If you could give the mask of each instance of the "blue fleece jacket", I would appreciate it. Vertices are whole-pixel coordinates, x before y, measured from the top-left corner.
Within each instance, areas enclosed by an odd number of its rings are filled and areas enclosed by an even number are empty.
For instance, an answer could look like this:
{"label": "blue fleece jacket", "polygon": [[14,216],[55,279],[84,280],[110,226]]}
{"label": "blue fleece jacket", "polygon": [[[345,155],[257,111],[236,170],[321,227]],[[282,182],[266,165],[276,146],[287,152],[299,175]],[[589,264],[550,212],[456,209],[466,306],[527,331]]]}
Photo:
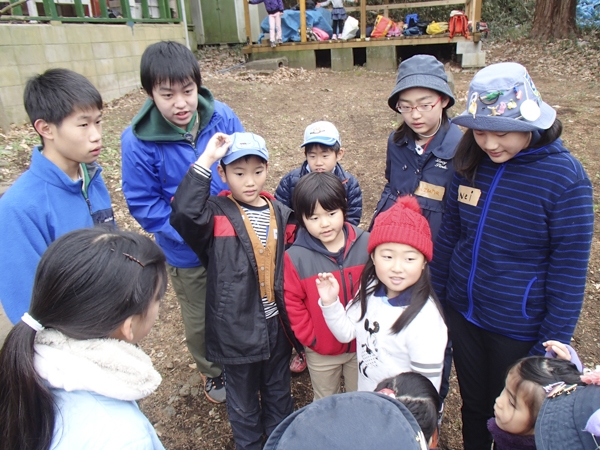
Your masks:
{"label": "blue fleece jacket", "polygon": [[591,183],[582,166],[562,145],[559,139],[544,148],[523,150],[504,164],[493,163],[486,154],[478,167],[473,187],[457,174],[453,180],[442,225],[434,249],[434,258],[431,264],[432,281],[442,304],[459,312],[470,322],[486,330],[520,341],[537,341],[530,353],[544,355],[543,342],[552,338],[568,344],[574,331],[583,302],[587,268],[593,232],[593,200]]}
{"label": "blue fleece jacket", "polygon": [[[199,131],[195,140],[187,134],[178,133],[163,117],[149,98],[146,103],[127,129],[123,133],[121,138],[122,156],[122,175],[123,191],[130,212],[146,232],[154,233],[156,241],[163,250],[170,265],[181,268],[193,268],[201,265],[197,257],[169,222],[171,211],[171,201],[180,183],[190,167],[203,152],[210,138],[217,132],[228,134],[245,131],[243,126],[233,111],[226,105],[215,100],[208,89],[200,87],[198,110],[200,118]],[[216,162],[211,169],[213,173],[210,194],[217,195],[228,188],[216,174]]]}
{"label": "blue fleece jacket", "polygon": [[0,199],[0,300],[8,317],[13,324],[20,320],[22,314],[28,311],[30,303],[35,272],[42,254],[51,243],[62,235],[73,230],[88,227],[102,223],[115,223],[109,194],[100,173],[101,169],[96,163],[86,165],[90,179],[87,191],[87,201],[83,194],[81,180],[73,181],[60,169],[43,155],[39,146],[33,150],[30,168],[22,174]]}

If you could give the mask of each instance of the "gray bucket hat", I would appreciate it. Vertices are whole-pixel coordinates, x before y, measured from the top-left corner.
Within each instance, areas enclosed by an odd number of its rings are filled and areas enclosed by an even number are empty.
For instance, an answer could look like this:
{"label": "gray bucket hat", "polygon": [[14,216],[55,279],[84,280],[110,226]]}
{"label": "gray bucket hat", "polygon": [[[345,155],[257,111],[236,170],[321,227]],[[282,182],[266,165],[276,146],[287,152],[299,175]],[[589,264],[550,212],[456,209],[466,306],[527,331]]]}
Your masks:
{"label": "gray bucket hat", "polygon": [[396,106],[400,92],[412,88],[426,88],[434,90],[443,94],[449,97],[448,109],[455,104],[455,99],[448,83],[448,79],[444,69],[444,65],[431,55],[416,55],[401,62],[398,69],[396,84],[388,99],[388,104],[390,108],[397,112]]}
{"label": "gray bucket hat", "polygon": [[370,448],[392,450],[426,450],[428,445],[416,420],[407,408],[398,401],[385,395],[372,392],[349,392],[319,399],[293,413],[281,422],[268,438],[264,450],[342,449],[365,449]]}
{"label": "gray bucket hat", "polygon": [[517,63],[511,62],[492,64],[481,70],[476,74],[471,82],[467,99],[467,109],[461,114],[452,119],[452,123],[472,129],[488,131],[511,132],[517,131],[525,132],[550,129],[556,118],[556,111],[548,104],[542,101],[541,95],[535,86],[525,67]]}

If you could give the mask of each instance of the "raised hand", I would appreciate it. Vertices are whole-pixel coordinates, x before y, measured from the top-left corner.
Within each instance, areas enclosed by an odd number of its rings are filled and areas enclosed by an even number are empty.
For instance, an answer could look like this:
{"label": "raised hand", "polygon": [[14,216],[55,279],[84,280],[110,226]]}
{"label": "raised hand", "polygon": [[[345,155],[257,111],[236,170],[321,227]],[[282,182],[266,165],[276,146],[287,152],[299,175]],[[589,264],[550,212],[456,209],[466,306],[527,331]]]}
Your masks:
{"label": "raised hand", "polygon": [[224,157],[232,142],[230,136],[220,132],[214,134],[208,142],[204,151],[198,159],[197,163],[203,167],[210,169],[213,163]]}
{"label": "raised hand", "polygon": [[325,307],[332,304],[337,300],[339,293],[339,284],[335,277],[330,273],[319,273],[316,280],[316,285],[322,302]]}

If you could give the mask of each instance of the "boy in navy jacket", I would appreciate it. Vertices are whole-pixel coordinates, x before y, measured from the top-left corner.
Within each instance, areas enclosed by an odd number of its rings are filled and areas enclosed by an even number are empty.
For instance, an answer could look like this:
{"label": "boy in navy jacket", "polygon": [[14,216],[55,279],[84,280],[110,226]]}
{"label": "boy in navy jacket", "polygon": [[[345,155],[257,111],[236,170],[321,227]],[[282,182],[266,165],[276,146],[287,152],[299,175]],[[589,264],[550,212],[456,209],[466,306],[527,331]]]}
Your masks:
{"label": "boy in navy jacket", "polygon": [[[227,409],[237,449],[260,449],[263,441],[293,409],[288,363],[291,353],[290,339],[292,335],[283,305],[283,259],[286,241],[293,236],[292,211],[262,191],[267,176],[268,154],[263,138],[251,133],[234,133],[231,137],[219,132],[212,137],[202,155],[190,169],[177,190],[172,203],[171,224],[200,259],[208,272],[206,321],[207,329],[207,358],[223,365],[226,379]],[[211,173],[210,167],[220,159],[218,172],[222,181],[228,184],[231,192],[224,192],[217,196],[210,196]]]}
{"label": "boy in navy jacket", "polygon": [[102,170],[96,162],[102,148],[102,97],[90,81],[81,75],[66,69],[51,69],[30,79],[25,87],[24,98],[25,108],[33,126],[42,139],[42,145],[34,147],[30,168],[17,179],[0,200],[0,300],[9,319],[14,325],[29,308],[37,264],[47,247],[60,236],[73,230],[105,223],[115,223],[109,194],[101,175]]}
{"label": "boy in navy jacket", "polygon": [[305,152],[306,160],[301,167],[291,171],[282,178],[275,192],[276,199],[291,208],[294,189],[300,178],[311,172],[331,172],[338,177],[344,185],[348,202],[347,221],[352,224],[358,226],[362,215],[362,192],[356,178],[344,170],[339,162],[344,154],[344,150],[341,146],[341,141],[338,130],[331,122],[320,121],[312,124],[307,127],[304,134],[304,141],[302,146]]}
{"label": "boy in navy jacket", "polygon": [[[244,130],[241,122],[228,106],[214,99],[210,91],[202,85],[198,62],[191,51],[183,45],[175,42],[158,42],[148,47],[142,56],[140,69],[142,85],[149,97],[121,138],[122,154],[122,177],[123,191],[130,213],[146,232],[154,233],[156,241],[166,254],[169,276],[181,308],[187,345],[205,382],[205,394],[208,400],[217,403],[226,401],[221,366],[206,359],[205,332],[206,271],[194,253],[169,223],[171,208],[170,201],[188,169],[198,158],[212,135],[218,131],[228,134]],[[228,187],[216,176],[211,184],[211,193],[215,195]]]}

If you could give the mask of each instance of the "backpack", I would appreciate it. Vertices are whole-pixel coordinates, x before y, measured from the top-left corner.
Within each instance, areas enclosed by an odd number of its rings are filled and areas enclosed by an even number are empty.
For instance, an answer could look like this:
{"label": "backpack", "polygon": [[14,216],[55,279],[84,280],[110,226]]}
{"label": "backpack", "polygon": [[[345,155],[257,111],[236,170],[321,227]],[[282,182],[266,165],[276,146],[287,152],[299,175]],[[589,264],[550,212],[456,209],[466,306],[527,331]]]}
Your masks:
{"label": "backpack", "polygon": [[418,14],[414,13],[412,14],[407,14],[405,20],[406,27],[409,28],[416,26],[419,21]]}
{"label": "backpack", "polygon": [[448,22],[433,22],[427,27],[426,32],[429,35],[434,35],[444,33],[448,31],[449,25],[448,27]]}
{"label": "backpack", "polygon": [[469,39],[468,22],[467,16],[461,11],[455,10],[451,12],[450,19],[448,24],[449,38],[452,39],[456,35],[461,35],[467,39]]}
{"label": "backpack", "polygon": [[374,25],[374,29],[373,30],[370,37],[375,38],[381,38],[386,36],[389,30],[393,26],[393,21],[381,15],[378,15]]}

